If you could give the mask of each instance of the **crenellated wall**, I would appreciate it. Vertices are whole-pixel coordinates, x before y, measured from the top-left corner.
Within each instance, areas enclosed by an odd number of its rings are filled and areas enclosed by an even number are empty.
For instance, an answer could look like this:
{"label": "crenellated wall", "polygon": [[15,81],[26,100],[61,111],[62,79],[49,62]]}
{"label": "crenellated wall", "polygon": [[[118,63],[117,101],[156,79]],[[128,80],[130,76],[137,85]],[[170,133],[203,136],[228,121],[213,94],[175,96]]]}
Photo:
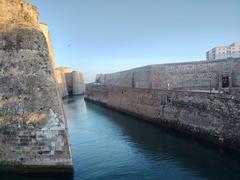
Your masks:
{"label": "crenellated wall", "polygon": [[64,115],[61,98],[59,95],[52,65],[50,61],[49,47],[43,32],[40,27],[38,16],[39,16],[36,7],[22,0],[0,0],[0,172],[35,173],[73,173],[73,168],[72,157],[69,142],[67,122]]}

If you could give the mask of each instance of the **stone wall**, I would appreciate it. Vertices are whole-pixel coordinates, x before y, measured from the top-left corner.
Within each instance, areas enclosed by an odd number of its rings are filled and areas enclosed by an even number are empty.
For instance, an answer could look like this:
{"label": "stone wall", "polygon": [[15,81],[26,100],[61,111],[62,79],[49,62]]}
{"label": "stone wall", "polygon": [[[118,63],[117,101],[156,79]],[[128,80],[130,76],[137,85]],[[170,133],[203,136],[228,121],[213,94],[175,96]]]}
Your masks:
{"label": "stone wall", "polygon": [[19,28],[30,28],[30,29],[34,28],[39,29],[44,33],[48,46],[49,55],[53,68],[55,67],[55,59],[53,47],[50,33],[47,25],[39,22],[39,13],[37,9],[34,5],[25,2],[25,0],[0,0],[0,27],[1,31],[9,31],[16,28],[16,26]]}
{"label": "stone wall", "polygon": [[72,74],[72,79],[73,87],[72,94],[75,95],[80,95],[84,94],[85,90],[85,86],[83,76],[80,72],[76,71],[73,71]]}
{"label": "stone wall", "polygon": [[55,69],[57,76],[56,78],[59,89],[59,91],[62,97],[64,97],[68,95],[80,95],[84,94],[85,90],[85,87],[83,75],[79,72],[77,71],[73,71],[72,68],[68,67],[60,67]]}
{"label": "stone wall", "polygon": [[0,90],[0,166],[0,171],[8,171],[19,172],[19,169],[23,169],[22,173],[31,172],[31,173],[38,172],[72,172],[72,158],[69,144],[67,123],[64,114],[61,99],[58,92],[54,75],[50,60],[47,42],[43,32],[39,26],[38,15],[37,9],[23,0],[0,0]]}
{"label": "stone wall", "polygon": [[53,47],[51,36],[50,31],[49,33],[48,26],[45,24],[41,23],[40,26],[40,28],[44,34],[48,45],[49,54],[50,60],[52,64],[53,70],[55,67],[55,57]]}
{"label": "stone wall", "polygon": [[26,3],[25,0],[0,0],[0,27],[1,31],[8,31],[17,27],[20,28],[39,28],[39,15],[38,11],[36,7],[29,3]]}
{"label": "stone wall", "polygon": [[60,97],[64,97],[68,96],[68,90],[66,82],[65,74],[61,71],[57,69],[55,69],[55,75],[58,88],[58,89],[60,96]]}
{"label": "stone wall", "polygon": [[229,83],[230,88],[234,90],[234,92],[240,92],[240,71],[239,73],[240,65],[240,59],[227,59],[229,60],[207,61],[203,61],[183,63],[169,64],[158,65],[154,65],[143,67],[121,72],[111,74],[107,74],[97,75],[96,81],[102,84],[109,85],[124,87],[149,88],[156,89],[189,90],[207,90],[214,89],[219,91],[223,90],[222,85],[222,77],[225,76],[229,77],[230,85]]}
{"label": "stone wall", "polygon": [[122,87],[100,85],[98,84],[87,84],[86,89],[85,98],[100,103],[106,106],[129,114],[159,125],[169,127],[178,131],[182,132],[219,144],[235,149],[240,150],[240,97],[235,95],[215,94],[202,93],[196,92],[172,91],[153,89],[145,89]]}

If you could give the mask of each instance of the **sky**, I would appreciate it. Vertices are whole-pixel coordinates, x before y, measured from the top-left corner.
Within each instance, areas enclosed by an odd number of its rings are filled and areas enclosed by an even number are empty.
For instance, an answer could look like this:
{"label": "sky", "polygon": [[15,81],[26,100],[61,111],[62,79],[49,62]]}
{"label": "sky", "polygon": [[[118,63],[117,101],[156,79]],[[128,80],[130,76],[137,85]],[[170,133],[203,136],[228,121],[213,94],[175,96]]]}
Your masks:
{"label": "sky", "polygon": [[216,46],[230,45],[233,42],[240,42],[240,0],[27,0],[37,6],[40,12],[40,20],[48,25],[51,33],[56,59],[56,66],[69,66],[84,73],[86,83],[94,81],[96,74],[103,73],[110,73],[120,71],[151,64],[160,64],[187,61],[206,60],[206,52]]}

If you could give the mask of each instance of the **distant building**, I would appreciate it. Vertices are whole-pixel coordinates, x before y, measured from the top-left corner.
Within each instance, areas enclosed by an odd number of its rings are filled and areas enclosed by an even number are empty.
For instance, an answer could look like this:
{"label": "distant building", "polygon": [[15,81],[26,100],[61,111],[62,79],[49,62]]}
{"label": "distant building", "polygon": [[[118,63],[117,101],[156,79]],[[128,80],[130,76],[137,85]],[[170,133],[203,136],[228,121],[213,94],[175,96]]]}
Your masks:
{"label": "distant building", "polygon": [[222,59],[235,58],[239,58],[240,56],[240,44],[238,43],[234,43],[228,46],[218,47],[216,47],[211,50],[207,52],[207,60],[217,60]]}

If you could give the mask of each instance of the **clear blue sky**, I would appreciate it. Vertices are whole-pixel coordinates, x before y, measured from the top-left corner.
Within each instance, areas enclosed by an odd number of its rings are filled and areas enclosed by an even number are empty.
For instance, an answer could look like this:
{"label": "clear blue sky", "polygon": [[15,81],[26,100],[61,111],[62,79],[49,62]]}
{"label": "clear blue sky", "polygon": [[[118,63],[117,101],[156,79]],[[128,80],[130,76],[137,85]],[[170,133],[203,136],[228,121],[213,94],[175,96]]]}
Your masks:
{"label": "clear blue sky", "polygon": [[77,70],[83,71],[87,82],[94,79],[95,74],[113,72],[150,64],[157,64],[173,62],[197,60],[205,59],[205,52],[215,46],[227,45],[233,42],[240,42],[240,0],[28,0],[38,7],[41,15],[41,21],[48,24],[52,36],[56,59],[57,66],[70,66]]}

